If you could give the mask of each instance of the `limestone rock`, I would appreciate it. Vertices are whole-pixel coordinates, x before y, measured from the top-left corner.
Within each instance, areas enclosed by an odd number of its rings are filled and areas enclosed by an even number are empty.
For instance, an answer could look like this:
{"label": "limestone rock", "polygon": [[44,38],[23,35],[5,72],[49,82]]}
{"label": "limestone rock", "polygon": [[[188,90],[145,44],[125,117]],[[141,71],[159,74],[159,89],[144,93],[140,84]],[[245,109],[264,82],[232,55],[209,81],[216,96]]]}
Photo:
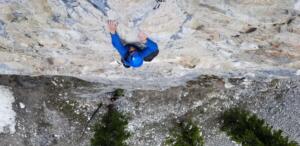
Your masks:
{"label": "limestone rock", "polygon": [[[93,81],[98,81],[126,86],[128,82],[134,82],[140,80],[134,88],[164,88],[174,85],[182,84],[187,80],[205,72],[217,73],[240,72],[253,72],[266,71],[270,73],[280,69],[293,74],[300,66],[299,60],[300,24],[299,10],[300,1],[290,0],[245,0],[241,1],[231,0],[216,0],[212,1],[200,0],[168,0],[158,3],[154,0],[51,0],[0,0],[0,47],[1,51],[0,58],[1,66],[9,69],[0,68],[0,73],[39,75],[70,75]],[[111,46],[109,33],[106,28],[107,19],[116,19],[120,25],[118,31],[124,40],[131,42],[137,42],[137,34],[139,30],[145,31],[150,37],[159,44],[160,54],[151,63],[147,63],[140,69],[124,69],[120,63],[116,50]]]}

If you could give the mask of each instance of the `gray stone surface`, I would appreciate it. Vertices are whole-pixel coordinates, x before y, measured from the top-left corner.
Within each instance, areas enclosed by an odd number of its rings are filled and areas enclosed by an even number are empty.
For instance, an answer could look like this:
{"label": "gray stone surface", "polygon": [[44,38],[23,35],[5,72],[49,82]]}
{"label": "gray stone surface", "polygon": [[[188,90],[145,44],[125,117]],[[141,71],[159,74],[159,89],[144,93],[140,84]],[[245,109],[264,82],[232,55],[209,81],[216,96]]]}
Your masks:
{"label": "gray stone surface", "polygon": [[[295,75],[300,66],[300,54],[299,50],[300,34],[300,20],[299,1],[293,0],[198,0],[167,0],[160,2],[152,0],[27,0],[0,0],[0,62],[6,68],[0,68],[0,73],[5,74],[40,75],[58,75],[73,76],[99,82],[126,87],[128,82],[132,83],[130,89],[155,89],[159,90],[181,85],[193,77],[209,72],[215,74],[233,72],[258,72],[263,69],[273,73],[279,70],[292,70],[291,74]],[[106,27],[108,19],[116,20],[119,25],[118,31],[121,37],[127,42],[138,42],[138,30],[144,31],[159,45],[160,53],[152,62],[144,64],[142,68],[136,69],[125,69],[120,62],[120,58],[116,50],[112,47],[110,37]]]}
{"label": "gray stone surface", "polygon": [[[280,129],[293,140],[300,142],[299,106],[300,104],[300,78],[271,78],[227,77],[208,75],[202,75],[198,79],[190,81],[184,86],[173,87],[162,91],[148,90],[140,90],[126,91],[125,96],[120,98],[113,102],[109,99],[112,97],[111,89],[104,84],[92,83],[69,77],[59,77],[41,76],[37,77],[19,76],[10,76],[0,75],[0,85],[8,87],[12,90],[15,100],[13,108],[17,114],[16,119],[16,132],[13,134],[0,134],[0,145],[37,146],[73,146],[88,145],[92,134],[90,129],[95,122],[101,119],[101,115],[106,112],[106,105],[113,104],[121,111],[127,113],[130,118],[128,128],[132,135],[128,141],[129,145],[136,146],[160,146],[164,141],[175,121],[186,118],[191,118],[201,127],[205,140],[207,146],[234,146],[235,144],[223,133],[219,131],[219,122],[217,119],[220,113],[226,109],[236,106],[241,106],[257,114],[276,129]],[[98,103],[102,103],[104,105],[85,131],[83,131],[88,119],[96,108]],[[20,106],[20,102],[25,106]]]}
{"label": "gray stone surface", "polygon": [[[16,114],[15,134],[0,133],[0,146],[87,146],[92,135],[91,127],[106,111],[106,105],[113,104],[130,116],[128,130],[133,133],[128,142],[130,146],[161,146],[168,134],[168,131],[175,121],[185,118],[192,118],[202,129],[207,146],[232,146],[236,145],[225,134],[219,131],[218,115],[227,108],[241,106],[255,113],[277,129],[282,129],[285,135],[300,143],[300,81],[300,0],[167,0],[160,2],[153,0],[0,0],[0,74],[17,74],[15,75],[0,75],[0,85],[14,94],[15,101],[12,107]],[[116,20],[119,24],[118,33],[127,42],[138,42],[137,34],[140,30],[145,32],[159,45],[160,53],[151,63],[145,63],[140,69],[124,69],[117,51],[112,47],[106,25],[108,19]],[[115,88],[126,88],[126,95],[113,102],[110,99]],[[103,104],[95,119],[88,125],[85,125],[99,102]],[[25,76],[21,75],[31,75],[36,77]]]}

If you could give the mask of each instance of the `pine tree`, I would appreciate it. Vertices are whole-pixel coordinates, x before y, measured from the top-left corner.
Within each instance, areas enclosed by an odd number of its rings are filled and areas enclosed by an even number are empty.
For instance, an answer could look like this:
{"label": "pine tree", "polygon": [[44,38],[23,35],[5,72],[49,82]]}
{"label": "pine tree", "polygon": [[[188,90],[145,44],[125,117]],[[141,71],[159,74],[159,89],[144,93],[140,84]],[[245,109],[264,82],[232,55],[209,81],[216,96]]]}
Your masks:
{"label": "pine tree", "polygon": [[222,125],[221,130],[227,133],[231,138],[233,140],[237,142],[242,144],[244,146],[297,146],[297,143],[293,141],[289,141],[288,137],[286,137],[282,136],[282,131],[280,130],[272,130],[273,127],[267,124],[266,124],[264,120],[260,119],[255,115],[245,110],[238,108],[234,108],[228,110],[223,113],[221,117],[222,121]]}
{"label": "pine tree", "polygon": [[126,131],[126,128],[128,124],[128,120],[127,117],[118,111],[111,105],[108,109],[107,113],[102,117],[101,123],[97,123],[95,126],[94,130],[95,132],[94,136],[91,140],[91,146],[126,146],[128,145],[124,142],[130,137],[130,133]]}
{"label": "pine tree", "polygon": [[181,122],[176,124],[176,125],[171,131],[171,136],[167,139],[165,144],[168,146],[204,146],[204,140],[202,136],[201,135],[200,130],[194,123],[189,120],[187,121]]}

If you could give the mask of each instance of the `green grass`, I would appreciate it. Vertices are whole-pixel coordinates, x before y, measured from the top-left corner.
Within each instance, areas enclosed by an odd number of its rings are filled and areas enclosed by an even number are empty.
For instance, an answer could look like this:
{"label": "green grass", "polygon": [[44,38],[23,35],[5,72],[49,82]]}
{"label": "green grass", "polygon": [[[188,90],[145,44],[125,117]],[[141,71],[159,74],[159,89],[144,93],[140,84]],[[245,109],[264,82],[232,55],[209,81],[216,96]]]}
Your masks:
{"label": "green grass", "polygon": [[282,131],[280,130],[272,130],[273,127],[265,123],[264,119],[260,119],[255,115],[245,110],[238,108],[235,108],[227,110],[221,116],[222,123],[221,130],[225,132],[229,135],[231,139],[243,145],[244,146],[298,146],[297,142],[291,141],[286,137],[282,136]]}
{"label": "green grass", "polygon": [[166,146],[204,146],[204,140],[200,132],[200,131],[199,127],[189,120],[187,121],[181,122],[176,124],[176,125],[171,131],[171,136],[167,138],[167,139],[165,143]]}
{"label": "green grass", "polygon": [[100,123],[96,123],[94,128],[95,134],[94,132],[94,136],[91,140],[91,146],[127,146],[126,142],[125,141],[130,137],[130,133],[126,131],[126,128],[128,124],[128,118],[122,113],[116,110],[113,106],[109,106],[109,108],[107,112],[103,117]]}

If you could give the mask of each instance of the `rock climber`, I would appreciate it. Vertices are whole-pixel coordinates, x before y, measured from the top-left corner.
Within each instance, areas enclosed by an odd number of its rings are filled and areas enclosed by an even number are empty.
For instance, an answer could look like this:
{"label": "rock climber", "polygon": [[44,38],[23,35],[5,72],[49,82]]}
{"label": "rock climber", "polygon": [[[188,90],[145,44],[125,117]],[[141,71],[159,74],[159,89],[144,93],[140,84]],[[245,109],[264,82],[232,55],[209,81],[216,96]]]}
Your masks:
{"label": "rock climber", "polygon": [[119,53],[121,57],[121,63],[122,61],[124,67],[127,68],[133,67],[134,68],[140,67],[142,66],[144,61],[150,62],[151,61],[159,54],[158,45],[148,37],[145,33],[141,32],[138,35],[139,38],[141,42],[145,47],[140,47],[134,44],[123,44],[117,32],[117,25],[116,21],[109,20],[108,23],[108,28],[110,32],[112,41],[112,45],[116,48]]}

